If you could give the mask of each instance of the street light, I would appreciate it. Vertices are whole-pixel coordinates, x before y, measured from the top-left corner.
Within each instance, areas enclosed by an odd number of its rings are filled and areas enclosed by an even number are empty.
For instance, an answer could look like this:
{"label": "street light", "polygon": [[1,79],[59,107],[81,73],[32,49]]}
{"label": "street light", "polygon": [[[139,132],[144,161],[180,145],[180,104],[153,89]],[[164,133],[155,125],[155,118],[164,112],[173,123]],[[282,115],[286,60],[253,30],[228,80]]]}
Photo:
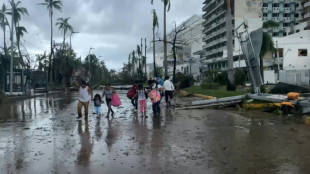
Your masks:
{"label": "street light", "polygon": [[73,34],[79,33],[80,32],[76,32],[72,31],[70,35],[70,48],[72,49],[71,39]]}

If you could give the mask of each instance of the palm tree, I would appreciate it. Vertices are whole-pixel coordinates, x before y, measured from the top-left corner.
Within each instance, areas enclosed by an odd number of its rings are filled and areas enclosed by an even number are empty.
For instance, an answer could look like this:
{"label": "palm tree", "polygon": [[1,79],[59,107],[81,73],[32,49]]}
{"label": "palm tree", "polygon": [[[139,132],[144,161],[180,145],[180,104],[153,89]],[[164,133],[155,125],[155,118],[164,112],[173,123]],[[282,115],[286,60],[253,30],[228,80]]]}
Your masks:
{"label": "palm tree", "polygon": [[51,75],[51,65],[52,61],[51,60],[53,53],[53,10],[54,8],[60,11],[61,11],[62,3],[62,1],[60,0],[44,0],[44,2],[43,3],[39,3],[38,5],[42,5],[46,6],[49,12],[51,28],[51,35],[50,46],[51,52],[49,58],[49,65],[48,76],[48,80],[50,83]]}
{"label": "palm tree", "polygon": [[159,27],[157,13],[156,15],[156,11],[154,8],[152,12],[153,14],[153,59],[154,73],[154,77],[157,77],[156,63],[156,59],[155,56],[156,58],[155,54],[156,56],[155,50],[156,52],[155,46],[156,48],[155,39],[155,30],[157,26],[157,28]]}
{"label": "palm tree", "polygon": [[[167,56],[167,41],[166,26],[166,13],[169,12],[171,6],[170,1],[171,0],[160,0],[163,2],[164,6],[164,39],[163,37],[164,41],[164,62],[165,76],[169,75],[168,74]],[[153,3],[153,1],[155,0],[151,0],[152,5]]]}
{"label": "palm tree", "polygon": [[57,21],[56,25],[59,26],[59,30],[63,30],[63,50],[65,47],[65,38],[67,37],[65,37],[68,30],[72,32],[73,32],[73,28],[68,22],[70,18],[70,17],[66,18],[59,18],[57,19],[58,23]]}
{"label": "palm tree", "polygon": [[16,37],[16,42],[19,54],[19,56],[23,61],[23,57],[21,53],[20,46],[20,39],[27,31],[25,27],[21,27],[20,28],[19,23],[21,19],[21,16],[26,14],[27,16],[28,14],[28,10],[24,7],[19,7],[19,5],[23,2],[19,1],[15,3],[11,0],[12,1],[9,1],[12,7],[12,8],[7,14],[11,15],[12,17],[12,13],[14,13],[14,17],[13,22],[14,20],[14,25]]}
{"label": "palm tree", "polygon": [[233,0],[226,0],[226,21],[227,45],[227,52],[228,70],[228,77],[227,90],[232,91],[236,90],[235,89],[234,75],[233,66],[233,33],[232,18],[232,14],[231,1]]}
{"label": "palm tree", "polygon": [[[16,34],[17,44],[19,55],[22,59],[22,54],[20,48],[20,41],[21,37],[23,37],[26,32],[27,34],[27,31],[25,27],[21,26],[17,26],[16,29]],[[29,66],[28,68],[30,68]]]}
{"label": "palm tree", "polygon": [[132,60],[131,58],[133,69],[133,77],[135,75],[135,71],[137,59],[136,60],[135,50],[133,50],[132,53]]}
{"label": "palm tree", "polygon": [[5,4],[3,4],[1,9],[0,12],[0,27],[1,27],[3,32],[4,46],[4,51],[5,55],[8,55],[8,52],[6,42],[6,26],[9,26],[10,28],[8,20],[6,16],[6,15],[8,12],[7,8]]}

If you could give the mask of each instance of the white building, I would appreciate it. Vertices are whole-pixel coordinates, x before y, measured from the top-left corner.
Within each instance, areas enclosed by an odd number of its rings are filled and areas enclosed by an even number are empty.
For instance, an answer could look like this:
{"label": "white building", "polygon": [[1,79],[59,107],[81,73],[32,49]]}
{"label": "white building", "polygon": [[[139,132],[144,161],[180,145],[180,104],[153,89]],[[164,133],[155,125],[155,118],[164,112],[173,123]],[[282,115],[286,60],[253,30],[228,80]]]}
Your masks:
{"label": "white building", "polygon": [[[200,53],[201,58],[206,69],[213,70],[223,71],[227,70],[227,48],[226,44],[227,40],[226,33],[227,30],[226,25],[226,5],[225,0],[205,0],[203,10],[205,13],[203,17],[205,21],[204,23],[204,32],[205,36],[203,40],[205,43],[202,50],[206,53]],[[235,29],[241,25],[245,21],[249,27],[248,30],[250,32],[262,27],[263,22],[262,19],[262,0],[234,0],[232,6],[233,10],[232,11],[233,18],[232,19],[233,28]],[[238,58],[242,53],[239,42],[237,38],[233,38],[234,50],[234,59],[238,59]]]}
{"label": "white building", "polygon": [[[181,24],[177,26],[177,29],[183,27],[187,28],[178,34],[177,41],[183,44],[178,44],[178,47],[182,47],[182,50],[177,50],[177,63],[176,72],[180,72],[186,74],[190,74],[196,76],[200,73],[200,67],[201,65],[199,56],[193,53],[202,50],[203,40],[202,42],[203,35],[203,31],[202,33],[203,28],[202,24],[203,22],[202,17],[198,16],[199,15],[194,15],[185,21]],[[164,57],[163,47],[163,42],[156,42],[156,65],[159,67],[163,67]],[[168,72],[171,76],[173,72],[173,58],[172,45],[168,43],[168,55],[167,59],[168,63]],[[174,31],[172,31],[167,34],[167,40],[171,42],[174,36]],[[150,54],[153,50],[153,47],[149,47],[148,51]]]}

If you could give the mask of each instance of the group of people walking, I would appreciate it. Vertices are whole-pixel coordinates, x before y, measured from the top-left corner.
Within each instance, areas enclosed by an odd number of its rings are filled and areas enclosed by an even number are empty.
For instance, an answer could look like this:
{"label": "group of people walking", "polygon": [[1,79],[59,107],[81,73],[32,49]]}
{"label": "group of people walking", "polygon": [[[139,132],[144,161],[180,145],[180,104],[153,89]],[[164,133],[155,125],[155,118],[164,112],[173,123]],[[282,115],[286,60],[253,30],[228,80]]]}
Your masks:
{"label": "group of people walking", "polygon": [[[160,84],[158,80],[154,79],[148,81],[149,88],[143,87],[145,86],[141,83],[136,82],[128,92],[127,96],[130,100],[136,112],[140,107],[141,117],[147,118],[147,100],[149,97],[152,103],[152,108],[154,117],[160,117],[161,111],[161,106],[160,108],[162,98],[165,97],[166,104],[167,108],[171,106],[171,102],[175,88],[173,84],[170,80],[170,76],[166,76],[163,84]],[[101,111],[101,107],[103,103],[106,103],[108,110],[106,118],[110,118],[110,114],[113,118],[115,113],[111,106],[117,106],[121,105],[120,99],[115,90],[108,83],[103,91],[102,95],[97,94],[93,97],[93,89],[86,81],[82,80],[76,85],[79,85],[78,115],[77,119],[82,119],[82,108],[84,108],[85,120],[89,119],[88,118],[88,109],[91,101],[93,101],[96,109],[96,113],[98,118],[100,118],[102,114]]]}
{"label": "group of people walking", "polygon": [[146,112],[147,104],[147,99],[150,98],[152,103],[152,108],[154,117],[159,117],[161,112],[161,106],[160,108],[162,98],[165,96],[166,104],[167,108],[171,106],[171,102],[175,88],[173,84],[170,80],[170,76],[166,76],[163,84],[160,84],[158,80],[154,79],[148,81],[149,89],[147,89],[142,85],[144,84],[139,84],[136,82],[128,92],[127,97],[131,99],[131,102],[136,110],[138,109],[138,106],[140,106],[141,117],[143,117],[147,118]]}

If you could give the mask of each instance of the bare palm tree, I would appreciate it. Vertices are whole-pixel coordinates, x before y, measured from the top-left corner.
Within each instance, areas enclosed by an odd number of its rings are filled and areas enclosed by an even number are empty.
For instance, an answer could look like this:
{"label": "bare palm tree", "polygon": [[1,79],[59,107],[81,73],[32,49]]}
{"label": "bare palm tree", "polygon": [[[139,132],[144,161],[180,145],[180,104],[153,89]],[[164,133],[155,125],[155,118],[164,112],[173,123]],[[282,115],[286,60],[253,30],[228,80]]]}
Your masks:
{"label": "bare palm tree", "polygon": [[48,77],[48,81],[50,81],[51,77],[51,65],[52,61],[51,61],[53,53],[53,9],[57,9],[57,10],[61,11],[62,5],[62,0],[44,0],[44,2],[43,3],[39,3],[38,5],[42,5],[46,6],[49,12],[49,16],[51,21],[50,20],[51,28],[51,35],[50,46],[51,52],[49,58],[49,64]]}
{"label": "bare palm tree", "polygon": [[233,67],[233,33],[232,18],[232,14],[231,1],[233,0],[226,0],[226,21],[227,45],[227,52],[228,70],[228,77],[227,90],[235,90],[234,74]]}
{"label": "bare palm tree", "polygon": [[9,26],[10,28],[8,20],[6,16],[8,12],[8,10],[5,4],[3,4],[1,9],[0,12],[0,27],[1,27],[3,32],[4,50],[5,55],[8,55],[8,51],[6,43],[6,26]]}
{"label": "bare palm tree", "polygon": [[159,27],[157,13],[156,15],[156,11],[154,8],[152,12],[153,14],[153,59],[154,73],[154,77],[157,77],[156,62],[156,54],[155,50],[156,52],[155,35],[155,30],[157,26],[157,28]]}
{"label": "bare palm tree", "polygon": [[[20,47],[20,41],[22,37],[23,37],[26,32],[27,34],[27,29],[25,27],[21,26],[18,25],[16,28],[16,38],[17,44],[19,55],[21,58],[21,59],[23,58],[22,55]],[[28,68],[30,68],[30,65],[28,64],[29,65]]]}
{"label": "bare palm tree", "polygon": [[[165,76],[169,75],[168,74],[168,70],[167,57],[167,35],[166,28],[167,30],[166,23],[166,16],[167,12],[169,12],[171,6],[170,1],[171,0],[160,0],[163,2],[164,6],[164,34],[163,38],[164,42],[164,64]],[[151,0],[152,5],[153,3],[153,1],[155,0]]]}
{"label": "bare palm tree", "polygon": [[66,18],[58,18],[57,21],[59,21],[55,24],[60,28],[58,29],[63,31],[63,50],[65,47],[65,42],[66,34],[68,30],[72,32],[73,32],[73,28],[68,22],[70,18],[71,17]]}

